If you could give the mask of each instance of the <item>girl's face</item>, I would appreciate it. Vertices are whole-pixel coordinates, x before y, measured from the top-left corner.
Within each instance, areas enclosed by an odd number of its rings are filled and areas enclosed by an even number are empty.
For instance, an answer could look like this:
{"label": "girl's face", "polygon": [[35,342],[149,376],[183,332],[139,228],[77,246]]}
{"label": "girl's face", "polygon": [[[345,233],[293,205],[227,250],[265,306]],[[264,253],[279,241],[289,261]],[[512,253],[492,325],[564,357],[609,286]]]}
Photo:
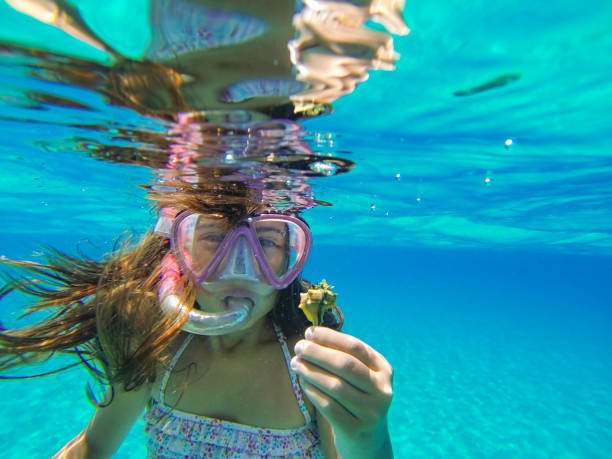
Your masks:
{"label": "girl's face", "polygon": [[[169,238],[176,271],[180,269],[182,275],[188,275],[196,287],[197,305],[184,329],[194,333],[213,336],[247,329],[255,324],[274,308],[280,292],[293,282],[301,270],[308,256],[312,240],[310,230],[304,222],[296,217],[282,214],[266,213],[236,219],[228,218],[220,214],[203,214],[186,210],[176,213],[171,209],[158,220],[156,233]],[[163,303],[166,308],[177,309],[175,298],[169,298],[169,302]]]}
{"label": "girl's face", "polygon": [[[201,309],[211,312],[224,312],[239,303],[248,305],[250,312],[248,319],[240,329],[247,329],[266,315],[275,306],[278,296],[278,290],[271,286],[262,272],[252,250],[244,237],[239,237],[224,257],[206,282],[197,285],[197,301]],[[275,273],[280,274],[287,266],[288,231],[285,223],[276,221],[263,221],[255,225],[258,240],[268,263]],[[229,229],[226,221],[200,217],[193,231],[192,253],[194,266],[198,268],[211,259]],[[250,276],[243,277],[249,271]]]}

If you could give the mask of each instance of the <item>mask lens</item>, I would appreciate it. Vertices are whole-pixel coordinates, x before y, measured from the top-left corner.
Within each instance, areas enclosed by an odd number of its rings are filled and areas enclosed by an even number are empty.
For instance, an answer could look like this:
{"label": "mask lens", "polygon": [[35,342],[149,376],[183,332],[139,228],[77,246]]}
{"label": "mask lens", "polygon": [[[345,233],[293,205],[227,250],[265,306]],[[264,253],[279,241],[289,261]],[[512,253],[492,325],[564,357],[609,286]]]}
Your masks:
{"label": "mask lens", "polygon": [[178,248],[187,267],[194,273],[199,273],[208,266],[228,231],[228,224],[225,219],[197,214],[191,214],[181,221],[177,230],[177,236]]}
{"label": "mask lens", "polygon": [[287,275],[291,270],[301,259],[304,255],[305,250],[306,238],[303,229],[295,223],[280,219],[266,219],[257,221],[254,224],[255,231],[267,262],[274,273],[280,279]]}

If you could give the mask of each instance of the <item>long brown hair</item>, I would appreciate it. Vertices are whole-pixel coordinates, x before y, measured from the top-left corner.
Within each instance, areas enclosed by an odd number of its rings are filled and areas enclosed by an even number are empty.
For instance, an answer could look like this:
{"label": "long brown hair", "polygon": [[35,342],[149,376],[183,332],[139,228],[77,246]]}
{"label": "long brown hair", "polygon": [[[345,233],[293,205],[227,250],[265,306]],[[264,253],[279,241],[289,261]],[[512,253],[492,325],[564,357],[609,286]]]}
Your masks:
{"label": "long brown hair", "polygon": [[[26,308],[24,315],[42,311],[50,313],[47,318],[24,328],[11,330],[0,327],[0,371],[39,360],[38,356],[56,353],[74,354],[104,383],[127,390],[133,390],[148,382],[152,382],[169,357],[168,347],[179,334],[187,316],[169,317],[160,310],[157,292],[161,274],[161,260],[170,250],[168,240],[149,231],[136,244],[124,239],[100,262],[81,255],[73,256],[51,249],[46,250],[46,263],[38,263],[3,259],[5,284],[0,290],[0,300],[13,291],[24,293],[35,298],[35,302]],[[251,192],[246,184],[239,182],[210,182],[205,186],[182,186],[175,184],[171,193],[149,189],[149,195],[159,207],[172,206],[179,209],[221,213],[235,219],[263,210],[263,206]],[[307,283],[299,278],[279,294],[279,301],[269,316],[290,336],[303,332],[308,324],[302,312],[296,307],[299,302],[299,294],[307,288]],[[195,285],[183,276],[182,304],[193,305],[195,301]]]}
{"label": "long brown hair", "polygon": [[[83,256],[75,257],[50,249],[45,252],[46,264],[23,261],[3,260],[3,264],[18,269],[21,273],[10,277],[0,291],[0,299],[15,290],[38,299],[26,309],[25,315],[43,311],[50,313],[47,318],[27,327],[16,330],[2,329],[0,335],[0,371],[37,359],[38,354],[59,352],[78,355],[90,368],[102,368],[100,374],[108,383],[119,384],[128,391],[154,379],[157,361],[161,358],[161,352],[178,333],[182,324],[162,315],[157,306],[157,285],[160,274],[160,261],[167,249],[167,242],[160,237],[149,233],[132,248],[127,241],[102,261],[96,261]],[[185,288],[185,296],[193,293]]]}

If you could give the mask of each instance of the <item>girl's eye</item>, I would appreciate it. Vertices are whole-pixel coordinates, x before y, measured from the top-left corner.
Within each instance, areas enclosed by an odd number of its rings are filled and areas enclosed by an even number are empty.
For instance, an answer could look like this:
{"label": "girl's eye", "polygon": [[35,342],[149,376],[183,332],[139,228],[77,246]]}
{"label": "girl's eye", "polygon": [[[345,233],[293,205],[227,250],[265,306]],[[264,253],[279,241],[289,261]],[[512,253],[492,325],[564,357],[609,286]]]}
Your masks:
{"label": "girl's eye", "polygon": [[259,240],[261,244],[262,248],[266,249],[267,248],[278,248],[282,247],[277,243],[277,241],[271,238],[260,238]]}

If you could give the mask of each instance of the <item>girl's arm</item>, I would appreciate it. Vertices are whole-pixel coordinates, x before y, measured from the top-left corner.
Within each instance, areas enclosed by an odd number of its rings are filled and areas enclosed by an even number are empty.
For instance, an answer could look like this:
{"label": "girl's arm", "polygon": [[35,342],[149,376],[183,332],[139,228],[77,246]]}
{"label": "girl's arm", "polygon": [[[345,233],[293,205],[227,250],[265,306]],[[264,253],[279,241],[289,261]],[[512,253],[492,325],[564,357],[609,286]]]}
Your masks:
{"label": "girl's arm", "polygon": [[97,409],[87,427],[54,455],[52,459],[70,459],[103,458],[111,457],[119,447],[127,434],[144,409],[150,397],[150,385],[144,385],[138,389],[127,392],[116,388],[114,397],[110,405]]}
{"label": "girl's arm", "polygon": [[306,339],[298,342],[295,347],[296,356],[292,361],[292,366],[299,375],[304,392],[316,408],[322,447],[327,458],[373,458],[380,459],[393,457],[387,422],[387,414],[392,398],[392,387],[393,369],[383,356],[365,343],[352,336],[324,327],[310,327],[306,333]]}
{"label": "girl's arm", "polygon": [[388,430],[385,432],[383,441],[376,447],[372,453],[367,453],[363,450],[358,450],[355,455],[343,450],[343,457],[338,453],[338,449],[336,445],[336,440],[335,433],[332,426],[321,412],[317,409],[316,414],[317,424],[320,438],[320,442],[321,449],[324,454],[325,459],[339,459],[355,457],[362,458],[370,457],[378,459],[381,458],[394,458]]}
{"label": "girl's arm", "polygon": [[335,441],[333,429],[327,420],[317,408],[316,413],[316,417],[319,435],[321,449],[324,454],[325,459],[341,459],[335,447]]}

